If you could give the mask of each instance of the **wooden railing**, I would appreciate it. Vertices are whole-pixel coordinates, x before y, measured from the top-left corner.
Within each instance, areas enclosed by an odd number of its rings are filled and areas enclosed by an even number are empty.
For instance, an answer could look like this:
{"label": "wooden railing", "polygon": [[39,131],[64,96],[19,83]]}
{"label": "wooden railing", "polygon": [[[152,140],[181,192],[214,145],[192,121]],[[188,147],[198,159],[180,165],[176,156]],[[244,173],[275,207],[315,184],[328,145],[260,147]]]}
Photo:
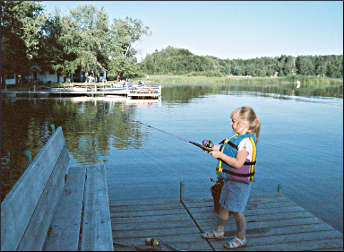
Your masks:
{"label": "wooden railing", "polygon": [[59,127],[49,139],[2,202],[1,207],[1,250],[113,250],[112,236],[105,168],[103,164],[88,166],[77,166],[69,167],[69,155],[61,127]]}

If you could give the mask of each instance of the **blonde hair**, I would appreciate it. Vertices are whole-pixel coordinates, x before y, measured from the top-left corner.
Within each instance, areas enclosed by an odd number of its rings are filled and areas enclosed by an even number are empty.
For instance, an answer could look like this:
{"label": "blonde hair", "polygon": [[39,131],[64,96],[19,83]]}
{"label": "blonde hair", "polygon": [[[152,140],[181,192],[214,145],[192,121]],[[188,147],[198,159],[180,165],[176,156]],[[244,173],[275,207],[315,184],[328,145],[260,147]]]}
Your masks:
{"label": "blonde hair", "polygon": [[232,112],[230,117],[233,119],[233,116],[237,115],[239,120],[244,120],[248,121],[249,125],[248,133],[255,133],[256,135],[256,141],[258,144],[259,139],[261,122],[260,121],[256,115],[256,114],[252,108],[248,106],[243,106],[236,109]]}

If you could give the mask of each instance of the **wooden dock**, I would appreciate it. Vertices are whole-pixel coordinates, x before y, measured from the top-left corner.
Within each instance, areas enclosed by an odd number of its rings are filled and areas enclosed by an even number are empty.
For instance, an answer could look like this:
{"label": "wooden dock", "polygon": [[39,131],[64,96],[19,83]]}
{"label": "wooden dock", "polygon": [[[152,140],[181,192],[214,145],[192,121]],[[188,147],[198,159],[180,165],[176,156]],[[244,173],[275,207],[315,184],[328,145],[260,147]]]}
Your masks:
{"label": "wooden dock", "polygon": [[15,97],[56,97],[87,96],[91,97],[104,96],[123,96],[133,98],[147,98],[156,99],[161,96],[161,86],[152,88],[148,87],[136,88],[111,89],[107,89],[101,88],[94,86],[93,88],[91,85],[80,88],[54,88],[42,90],[30,90],[26,91],[20,90],[14,90],[4,89],[0,90],[0,93],[8,96]]}
{"label": "wooden dock", "polygon": [[85,166],[69,166],[69,153],[66,147],[62,128],[58,127],[30,164],[17,182],[1,203],[1,251],[40,251],[44,250],[53,251],[94,251],[113,250],[113,246],[106,175],[106,168],[102,163]]}
{"label": "wooden dock", "polygon": [[[184,199],[182,204],[179,200],[171,200],[110,202],[110,212],[114,245],[115,250],[125,251],[132,250],[165,250],[170,251],[174,249],[179,250],[205,250],[209,251],[224,250],[223,245],[235,234],[236,228],[234,217],[230,216],[225,229],[225,240],[219,241],[201,239],[200,234],[205,231],[211,231],[215,229],[217,222],[217,215],[214,211],[212,199]],[[288,199],[281,192],[261,195],[251,194],[245,213],[247,224],[247,247],[238,250],[337,250],[343,251],[343,234]],[[161,241],[160,246],[152,247],[145,244],[146,238],[153,238]],[[170,247],[163,244],[167,243]]]}

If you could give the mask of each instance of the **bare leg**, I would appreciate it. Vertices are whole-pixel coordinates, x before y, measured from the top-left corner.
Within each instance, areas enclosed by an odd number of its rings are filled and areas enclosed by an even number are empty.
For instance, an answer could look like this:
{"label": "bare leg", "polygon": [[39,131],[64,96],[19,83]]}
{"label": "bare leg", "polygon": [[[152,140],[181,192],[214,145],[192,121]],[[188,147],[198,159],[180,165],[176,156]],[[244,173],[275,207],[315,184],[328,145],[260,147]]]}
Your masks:
{"label": "bare leg", "polygon": [[225,223],[228,219],[229,215],[229,211],[221,207],[220,207],[218,219],[218,225],[216,229],[216,232],[224,232],[224,227]]}
{"label": "bare leg", "polygon": [[246,234],[246,222],[244,214],[240,212],[236,212],[232,213],[234,214],[236,222],[237,228],[237,237],[242,240],[243,239],[245,238]]}

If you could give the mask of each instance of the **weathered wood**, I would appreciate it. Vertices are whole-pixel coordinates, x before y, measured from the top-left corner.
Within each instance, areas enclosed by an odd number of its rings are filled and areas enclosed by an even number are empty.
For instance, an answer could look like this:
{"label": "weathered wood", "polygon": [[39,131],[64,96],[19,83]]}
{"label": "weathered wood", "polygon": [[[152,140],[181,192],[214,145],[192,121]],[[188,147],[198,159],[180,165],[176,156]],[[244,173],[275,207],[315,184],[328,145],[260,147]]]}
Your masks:
{"label": "weathered wood", "polygon": [[142,211],[140,212],[149,211],[155,210],[156,211],[163,210],[180,209],[184,209],[182,205],[178,202],[174,203],[168,202],[164,204],[153,204],[155,203],[149,204],[128,205],[114,206],[110,206],[110,209],[112,213],[124,213],[135,212]]}
{"label": "weathered wood", "polygon": [[169,215],[182,214],[186,211],[185,210],[181,208],[179,209],[165,209],[159,210],[151,209],[150,211],[146,210],[145,211],[129,212],[118,212],[111,214],[111,218],[138,218],[144,216],[150,216]]}
{"label": "weathered wood", "polygon": [[156,229],[152,229],[148,231],[146,230],[139,230],[137,231],[133,230],[124,232],[120,232],[114,233],[114,239],[120,239],[137,238],[141,238],[152,236],[152,237],[159,236],[164,237],[162,236],[180,235],[196,233],[198,232],[199,233],[197,229],[195,229],[195,226],[190,226],[188,227],[176,227],[172,229],[162,229],[164,228]]}
{"label": "weathered wood", "polygon": [[170,205],[177,205],[179,202],[179,200],[169,200],[159,199],[158,201],[156,200],[143,200],[139,202],[135,201],[119,201],[121,202],[114,201],[110,201],[110,207],[113,208],[117,208],[122,209],[122,207],[140,206],[149,206],[154,205],[158,206],[160,205],[162,206],[167,204]]}
{"label": "weathered wood", "polygon": [[[66,172],[68,167],[69,157],[61,127],[59,127],[51,137],[6,197],[2,203],[1,220],[1,239],[2,250],[73,250],[113,250],[113,245],[105,167],[101,165],[82,167],[71,167],[66,177]],[[83,216],[83,205],[85,212]]]}
{"label": "weathered wood", "polygon": [[[1,205],[1,244],[2,250],[17,250],[21,241],[20,249],[34,249],[43,246],[42,238],[46,236],[46,224],[43,224],[40,236],[37,240],[38,243],[34,245],[34,248],[30,247],[33,243],[29,242],[26,248],[26,237],[30,238],[31,234],[27,233],[22,241],[26,229],[30,230],[29,223],[36,223],[40,220],[47,221],[52,218],[54,207],[56,200],[62,192],[63,184],[57,188],[50,188],[48,183],[52,183],[52,187],[61,181],[61,175],[63,171],[52,172],[57,168],[56,165],[62,151],[65,147],[65,142],[61,127],[59,127],[44,146],[16,183],[13,188],[6,196]],[[63,159],[64,164],[60,168],[65,168],[69,161],[68,153]],[[38,209],[34,215],[35,210],[38,205],[46,208],[43,212]]]}
{"label": "weathered wood", "polygon": [[[269,194],[265,199],[263,195],[249,199],[248,208],[245,213],[247,224],[247,231],[248,247],[238,250],[326,250],[339,250],[343,248],[342,241],[343,235],[332,227],[286,198],[281,194]],[[177,249],[184,250],[193,250],[208,251],[212,249],[206,241],[201,238],[200,231],[192,221],[186,212],[183,214],[179,207],[179,203],[175,201],[171,203],[165,201],[162,205],[160,200],[145,202],[141,207],[139,202],[131,202],[127,204],[120,202],[118,206],[112,205],[111,210],[114,242],[133,245],[145,248],[144,243],[145,238],[154,238],[168,243]],[[204,231],[210,231],[216,228],[218,215],[214,212],[211,199],[194,199],[185,200],[189,210],[199,226]],[[223,243],[236,234],[235,218],[231,215],[225,228],[225,241],[211,241],[212,246],[217,250],[224,250]],[[129,250],[122,247],[115,247],[119,250]],[[162,246],[163,251],[169,249]]]}
{"label": "weathered wood", "polygon": [[[250,227],[248,230],[247,234],[249,234],[251,238],[254,237],[266,237],[275,235],[279,235],[300,234],[309,232],[320,231],[332,231],[333,229],[332,227],[327,224],[323,223],[309,223],[311,224],[306,224],[294,225],[274,227],[272,226],[269,227],[264,229],[264,232],[259,233],[253,232],[250,230],[254,231],[254,229]],[[227,232],[226,235],[228,234]]]}
{"label": "weathered wood", "polygon": [[157,222],[160,223],[164,221],[175,221],[175,222],[188,220],[189,218],[187,215],[183,214],[176,214],[174,215],[157,215],[159,216],[152,215],[142,216],[138,218],[118,218],[112,217],[111,220],[112,224],[116,225],[119,224],[139,223],[144,223],[146,222],[153,223]]}
{"label": "weathered wood", "polygon": [[[309,217],[307,218],[301,218],[299,219],[293,218],[285,220],[278,221],[278,220],[267,222],[265,221],[248,223],[247,226],[247,231],[248,233],[251,228],[252,232],[260,231],[264,230],[264,232],[269,231],[266,229],[271,228],[286,228],[298,226],[303,225],[318,224],[322,223],[318,218],[314,217]],[[197,220],[198,223],[202,229],[206,231],[210,230],[210,231],[214,229],[216,226],[217,221],[216,220],[211,223],[204,223],[200,222]],[[225,236],[229,236],[236,230],[236,226],[235,223],[229,223],[226,225],[226,229]]]}
{"label": "weathered wood", "polygon": [[[265,244],[256,246],[250,244],[248,239],[248,246],[243,249],[236,249],[240,251],[242,250],[259,251],[307,251],[316,249],[321,248],[325,250],[329,249],[342,248],[343,239],[334,237],[335,238],[328,238],[322,239],[321,237],[318,239],[302,240],[303,235],[299,235],[296,240],[291,240],[287,242],[283,242],[271,244]],[[217,245],[216,249],[220,250],[224,250],[222,245]]]}
{"label": "weathered wood", "polygon": [[[136,214],[131,210],[131,215],[127,215],[127,217],[118,218],[112,217],[113,237],[115,243],[124,244],[147,249],[152,248],[145,245],[145,239],[154,237],[154,238],[164,242],[177,249],[182,250],[194,250],[196,251],[202,249],[210,250],[211,248],[205,240],[200,239],[199,231],[185,210],[182,206],[179,201],[175,201],[165,202],[166,207],[163,207],[162,201],[156,201],[154,205],[154,201],[144,205],[144,207],[138,209]],[[118,250],[124,251],[130,249],[121,246],[114,246]],[[159,248],[169,251],[170,249],[162,244]],[[125,222],[121,224],[115,223],[118,219]],[[131,208],[135,209],[138,206],[131,204]],[[136,215],[135,222],[132,222],[135,215]],[[128,205],[123,205],[126,210]],[[135,250],[132,246],[130,250]],[[145,214],[148,211],[149,215]],[[151,211],[148,210],[150,206]],[[158,215],[154,215],[155,212]]]}
{"label": "weathered wood", "polygon": [[[187,234],[184,233],[180,235],[177,234],[173,235],[162,236],[158,235],[154,236],[154,240],[155,239],[162,241],[168,244],[178,250],[188,250],[195,251],[204,250],[211,251],[211,248],[205,240],[201,238],[199,233]],[[114,242],[117,243],[135,246],[147,249],[147,250],[152,247],[145,246],[145,238],[152,238],[148,232],[145,237],[137,238],[120,239],[116,240],[114,238]],[[170,249],[162,245],[161,248],[164,251],[170,251]],[[125,251],[126,250],[120,247],[115,247],[115,250]],[[135,249],[131,249],[132,252]]]}
{"label": "weathered wood", "polygon": [[327,247],[314,249],[311,251],[343,251],[343,244],[341,247],[331,248],[325,248]]}
{"label": "weathered wood", "polygon": [[[110,209],[112,213],[118,213],[125,212],[125,213],[141,211],[152,211],[152,209],[157,210],[180,209],[184,209],[181,204],[177,204],[179,202],[174,202],[168,201],[165,203],[150,201],[152,202],[145,202],[141,204],[137,204],[129,203],[127,205],[123,203],[120,205],[110,205]],[[289,200],[285,199],[280,200],[276,199],[267,199],[269,200],[258,202],[249,202],[246,208],[249,209],[279,207],[283,204],[283,206],[290,205],[298,206],[294,203]],[[198,208],[204,211],[207,208],[213,208],[213,203],[209,201],[197,202],[191,202],[185,202],[185,203],[189,209],[195,208],[196,211]]]}
{"label": "weathered wood", "polygon": [[55,212],[55,209],[58,201],[61,196],[64,184],[64,179],[69,160],[69,156],[68,152],[66,148],[64,148],[61,153],[59,158],[43,192],[40,199],[37,204],[34,212],[28,224],[21,240],[18,246],[17,250],[42,250],[45,239],[52,219]]}
{"label": "weathered wood", "polygon": [[[269,220],[270,216],[272,221],[275,218],[271,216],[281,216],[281,218],[283,218],[282,216],[286,216],[287,218],[290,214],[299,213],[305,212],[305,211],[298,207],[292,207],[290,208],[286,208],[279,211],[275,209],[269,209],[264,212],[264,211],[259,210],[255,210],[249,211],[245,213],[245,218],[247,219],[251,219],[251,217],[263,219],[265,218]],[[196,216],[198,220],[199,221],[204,222],[208,222],[213,219],[217,218],[218,214],[213,211],[209,212],[191,212],[195,218]],[[230,220],[233,216],[231,214],[229,218]]]}
{"label": "weathered wood", "polygon": [[[184,218],[177,218],[161,221],[151,220],[147,221],[147,219],[134,222],[129,221],[124,223],[112,223],[113,232],[119,232],[137,230],[144,230],[162,228],[166,229],[181,226],[187,226],[187,224],[193,225],[193,222],[186,222],[189,218],[188,216],[184,216]],[[246,220],[249,226],[253,222],[260,222],[275,221],[293,219],[310,218],[314,216],[310,213],[306,212],[294,212],[287,215],[283,214],[276,214],[276,216],[250,216],[246,218]],[[206,224],[206,223],[215,225],[217,222],[217,218],[214,218],[207,221],[198,221],[199,224]],[[235,218],[231,217],[227,220],[227,224],[232,226],[235,222]]]}
{"label": "weathered wood", "polygon": [[113,250],[113,245],[109,205],[108,192],[106,180],[106,171],[104,165],[87,166],[87,175],[85,189],[84,218],[83,216],[82,229],[81,250]]}
{"label": "weathered wood", "polygon": [[44,250],[52,251],[73,251],[78,250],[81,220],[83,196],[86,173],[86,167],[70,167],[62,196],[56,208],[57,209],[51,224],[51,228],[45,243]]}
{"label": "weathered wood", "polygon": [[[254,215],[269,215],[279,213],[291,212],[300,211],[304,211],[304,209],[303,209],[298,206],[292,206],[286,207],[288,206],[284,207],[274,208],[256,209],[250,210],[245,211],[245,216]],[[193,212],[191,208],[190,211],[193,215],[194,215],[202,219],[203,218],[210,218],[213,216],[217,216],[217,213],[209,209],[198,210],[197,212]]]}

